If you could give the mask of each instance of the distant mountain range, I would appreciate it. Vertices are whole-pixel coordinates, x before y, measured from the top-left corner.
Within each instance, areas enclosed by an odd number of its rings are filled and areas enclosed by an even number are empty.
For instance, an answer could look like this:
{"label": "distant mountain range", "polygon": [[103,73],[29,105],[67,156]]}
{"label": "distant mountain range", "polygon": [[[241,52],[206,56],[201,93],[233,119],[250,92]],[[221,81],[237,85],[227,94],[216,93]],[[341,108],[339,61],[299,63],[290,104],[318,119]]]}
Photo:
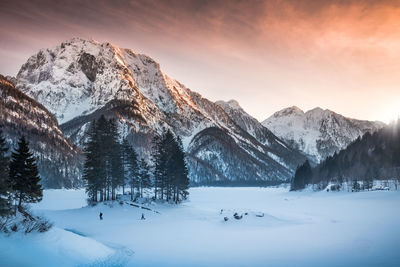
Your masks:
{"label": "distant mountain range", "polygon": [[[312,183],[317,183],[321,182],[326,184],[330,181],[346,180],[371,181],[375,179],[388,180],[395,179],[400,180],[400,119],[397,122],[389,125],[371,134],[367,133],[363,137],[358,138],[345,149],[328,157],[313,169]],[[397,183],[395,185],[397,189]]]}
{"label": "distant mountain range", "polygon": [[283,140],[294,149],[300,150],[311,160],[316,163],[347,147],[353,141],[366,133],[372,133],[386,126],[381,122],[375,122],[348,118],[327,109],[315,108],[306,112],[303,111],[297,107],[293,106],[282,110],[275,113],[270,117],[262,122],[263,125]]}
{"label": "distant mountain range", "polygon": [[[203,184],[219,184],[274,183],[290,180],[297,166],[309,158],[316,162],[344,147],[359,136],[367,132],[372,132],[382,127],[382,123],[352,120],[335,113],[318,109],[304,113],[296,108],[289,108],[276,113],[262,124],[244,111],[236,101],[210,101],[162,72],[159,64],[149,57],[129,49],[120,48],[110,43],[100,43],[93,40],[74,38],[50,49],[43,49],[31,57],[21,68],[16,78],[9,79],[15,84],[17,89],[9,82],[11,87],[23,97],[14,100],[21,104],[25,98],[30,100],[29,104],[23,105],[30,118],[22,121],[13,116],[14,112],[13,108],[6,109],[0,123],[8,122],[22,129],[28,129],[42,114],[46,114],[46,123],[36,127],[42,137],[47,148],[68,159],[82,156],[81,148],[86,139],[85,132],[90,122],[102,115],[111,118],[116,118],[121,136],[127,138],[141,155],[148,158],[150,153],[152,137],[165,129],[169,129],[181,137],[183,141],[192,182]],[[52,178],[63,180],[60,185],[68,187],[77,185],[81,176],[69,171],[67,176]],[[70,148],[64,151],[46,135],[52,136]],[[7,130],[11,141],[21,134],[17,131]],[[32,113],[31,109],[40,107],[40,114]],[[48,154],[47,150],[37,149],[37,153]],[[75,172],[79,170],[79,166],[74,163]],[[52,157],[48,157],[50,162],[55,162]]]}

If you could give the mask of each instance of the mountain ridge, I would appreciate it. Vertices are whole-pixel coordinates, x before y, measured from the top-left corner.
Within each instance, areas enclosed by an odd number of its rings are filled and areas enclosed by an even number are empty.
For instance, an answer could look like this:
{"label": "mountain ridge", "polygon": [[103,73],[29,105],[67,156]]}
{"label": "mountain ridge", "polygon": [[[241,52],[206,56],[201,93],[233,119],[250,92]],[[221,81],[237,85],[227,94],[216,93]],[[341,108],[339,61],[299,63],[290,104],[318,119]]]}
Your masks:
{"label": "mountain ridge", "polygon": [[[16,79],[19,88],[45,106],[58,118],[65,134],[77,145],[82,146],[85,140],[84,131],[92,120],[102,114],[117,119],[121,135],[128,138],[144,157],[149,157],[152,137],[165,129],[169,129],[182,138],[185,150],[190,154],[189,168],[192,179],[196,181],[253,179],[254,180],[289,180],[295,168],[305,160],[304,156],[287,146],[252,117],[243,111],[236,119],[220,106],[186,87],[161,71],[160,65],[148,56],[137,53],[133,50],[120,48],[111,44],[76,38],[64,42],[50,49],[43,49],[28,59],[19,72]],[[240,116],[245,116],[261,130],[259,135],[249,134],[249,129],[243,129],[238,120]],[[235,159],[235,155],[226,147],[235,146],[240,151],[241,159]],[[246,177],[238,173],[243,173],[238,166],[245,166],[252,176]],[[219,169],[227,163],[232,164],[231,168]],[[223,136],[217,138],[214,134],[216,130]],[[200,173],[207,173],[208,177],[201,177]],[[212,173],[223,173],[217,177]],[[209,162],[206,164],[196,164],[200,162]],[[231,143],[228,139],[234,140],[235,144]],[[213,162],[217,158],[219,163]]]}
{"label": "mountain ridge", "polygon": [[305,112],[296,106],[292,106],[278,111],[262,122],[263,125],[268,128],[276,135],[281,138],[293,148],[296,148],[302,151],[313,161],[317,163],[336,152],[343,149],[353,141],[367,132],[372,133],[385,126],[383,122],[374,121],[360,120],[349,118],[328,109],[323,109],[319,107],[314,108]]}
{"label": "mountain ridge", "polygon": [[82,167],[81,163],[83,154],[81,150],[70,142],[63,134],[55,118],[45,107],[16,88],[14,86],[13,82],[0,74],[0,93],[1,97],[0,104],[0,124],[11,152],[22,135],[26,136],[30,143],[30,147],[37,161],[39,170],[42,178],[42,184],[46,187],[61,188],[59,187],[73,188],[82,185],[80,180]]}

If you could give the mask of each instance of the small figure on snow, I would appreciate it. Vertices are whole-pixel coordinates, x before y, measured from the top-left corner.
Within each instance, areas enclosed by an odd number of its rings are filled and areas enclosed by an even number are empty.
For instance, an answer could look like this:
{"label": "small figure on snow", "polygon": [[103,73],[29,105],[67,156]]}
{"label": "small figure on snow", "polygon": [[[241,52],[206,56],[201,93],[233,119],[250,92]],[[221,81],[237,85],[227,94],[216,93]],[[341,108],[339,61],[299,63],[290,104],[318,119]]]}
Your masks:
{"label": "small figure on snow", "polygon": [[101,211],[99,215],[101,221],[102,219],[103,221],[103,213]]}
{"label": "small figure on snow", "polygon": [[141,220],[145,220],[144,214],[142,212]]}
{"label": "small figure on snow", "polygon": [[224,221],[228,221],[230,219],[228,217],[224,217]]}
{"label": "small figure on snow", "polygon": [[223,209],[221,209],[220,214],[224,213],[223,212]]}

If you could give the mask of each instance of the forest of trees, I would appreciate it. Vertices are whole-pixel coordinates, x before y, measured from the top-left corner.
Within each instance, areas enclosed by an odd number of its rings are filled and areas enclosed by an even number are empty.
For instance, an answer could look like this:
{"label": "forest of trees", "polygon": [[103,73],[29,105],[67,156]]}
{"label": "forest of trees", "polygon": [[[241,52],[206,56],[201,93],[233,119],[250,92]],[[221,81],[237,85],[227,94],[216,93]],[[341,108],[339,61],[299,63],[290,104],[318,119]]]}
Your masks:
{"label": "forest of trees", "polygon": [[116,191],[121,188],[124,195],[126,187],[130,188],[131,201],[134,201],[138,197],[144,197],[144,192],[152,193],[153,199],[159,199],[177,203],[187,198],[189,183],[188,172],[185,160],[185,156],[180,138],[173,135],[169,130],[154,138],[154,143],[153,152],[151,156],[152,162],[150,167],[148,162],[144,158],[140,158],[135,150],[125,138],[121,143],[116,121],[112,119],[107,120],[103,115],[98,120],[92,122],[88,131],[88,139],[85,145],[85,153],[86,157],[83,178],[86,182],[86,189],[90,202],[98,202],[116,199]]}
{"label": "forest of trees", "polygon": [[310,168],[310,164],[306,162],[296,170],[291,186],[292,190],[304,189],[308,184],[317,185],[318,189],[324,189],[329,183],[333,183],[340,187],[345,182],[352,185],[352,191],[358,191],[362,189],[368,190],[372,188],[373,180],[391,180],[400,181],[400,120],[372,134],[368,133],[357,139],[346,148],[337,153],[328,157],[314,168]]}
{"label": "forest of trees", "polygon": [[29,143],[26,141],[24,136],[21,137],[15,149],[11,154],[11,159],[7,155],[8,149],[0,128],[0,216],[4,217],[5,216],[16,214],[17,210],[23,212],[23,203],[33,203],[41,201],[43,192],[40,182],[40,178],[37,166],[33,155],[29,150]]}

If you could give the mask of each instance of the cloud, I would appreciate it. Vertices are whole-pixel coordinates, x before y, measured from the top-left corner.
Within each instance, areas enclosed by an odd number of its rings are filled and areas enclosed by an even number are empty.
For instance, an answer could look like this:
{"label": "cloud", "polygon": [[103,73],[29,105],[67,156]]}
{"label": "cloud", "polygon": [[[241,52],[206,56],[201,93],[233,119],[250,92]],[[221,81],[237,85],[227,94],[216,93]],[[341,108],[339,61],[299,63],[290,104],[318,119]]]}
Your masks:
{"label": "cloud", "polygon": [[[242,99],[241,104],[260,119],[282,107],[295,104],[306,108],[321,105],[352,116],[364,118],[376,118],[368,108],[374,96],[382,101],[378,105],[384,105],[385,95],[393,97],[400,96],[398,92],[400,61],[400,1],[351,0],[343,1],[306,0],[234,1],[230,0],[196,1],[169,1],[141,0],[137,1],[75,0],[64,1],[44,0],[20,1],[0,1],[0,56],[3,60],[0,66],[0,72],[14,75],[26,58],[41,48],[50,47],[74,36],[91,37],[100,41],[108,41],[154,56],[168,73],[214,100],[234,97]],[[363,95],[361,100],[368,104],[351,106],[350,100],[341,100],[342,95]],[[270,99],[267,108],[262,100],[254,101],[254,94],[259,99]]]}

